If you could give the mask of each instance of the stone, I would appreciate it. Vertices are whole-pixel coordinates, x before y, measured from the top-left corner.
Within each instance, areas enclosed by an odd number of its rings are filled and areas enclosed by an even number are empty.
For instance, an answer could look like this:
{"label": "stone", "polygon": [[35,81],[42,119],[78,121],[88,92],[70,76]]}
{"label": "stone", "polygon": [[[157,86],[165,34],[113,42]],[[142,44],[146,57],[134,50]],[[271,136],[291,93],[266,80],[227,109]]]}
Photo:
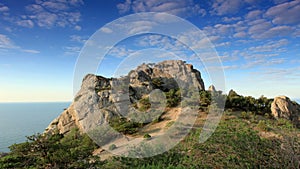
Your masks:
{"label": "stone", "polygon": [[154,64],[143,64],[139,66],[134,70],[130,71],[127,76],[118,78],[107,78],[91,74],[86,75],[83,80],[81,87],[69,108],[62,112],[60,116],[52,121],[45,132],[47,133],[57,131],[62,134],[66,134],[74,128],[77,127],[82,132],[86,132],[90,129],[100,125],[104,125],[108,123],[110,118],[114,116],[126,116],[130,110],[134,110],[132,105],[145,96],[150,95],[153,90],[158,88],[158,89],[167,91],[171,89],[192,89],[205,90],[204,83],[201,77],[201,73],[197,70],[193,68],[192,64],[187,64],[183,61],[179,60],[169,60]]}
{"label": "stone", "polygon": [[277,96],[279,97],[275,97],[274,100],[271,105],[271,109],[272,115],[275,119],[279,119],[282,118],[287,119],[291,121],[295,124],[299,124],[300,105],[295,102],[292,102],[288,97],[284,96]]}
{"label": "stone", "polygon": [[212,92],[216,92],[215,86],[214,85],[210,85],[212,86],[209,86],[208,91]]}

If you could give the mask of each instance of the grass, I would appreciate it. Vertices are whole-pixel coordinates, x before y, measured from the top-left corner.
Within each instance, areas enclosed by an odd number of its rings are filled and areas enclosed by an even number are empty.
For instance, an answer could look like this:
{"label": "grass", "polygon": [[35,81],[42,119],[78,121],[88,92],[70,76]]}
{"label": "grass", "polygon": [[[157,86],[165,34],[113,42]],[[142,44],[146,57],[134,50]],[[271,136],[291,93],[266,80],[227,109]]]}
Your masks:
{"label": "grass", "polygon": [[[130,159],[118,157],[105,162],[109,163],[120,162],[116,167],[119,168],[198,168],[297,168],[300,164],[298,159],[300,158],[300,140],[297,136],[300,132],[298,128],[289,128],[290,123],[282,123],[282,127],[277,125],[278,122],[270,119],[258,120],[249,123],[248,119],[244,119],[239,116],[233,116],[236,118],[228,118],[226,114],[221,121],[218,127],[211,137],[206,142],[202,144],[198,142],[201,129],[197,128],[192,129],[188,136],[175,147],[169,151],[153,157],[142,159]],[[273,138],[264,138],[260,136],[260,130],[264,130],[275,132],[281,135],[283,139]],[[256,119],[265,118],[256,115]],[[282,150],[282,146],[287,147]],[[255,130],[255,128],[259,128],[259,130]]]}
{"label": "grass", "polygon": [[[141,168],[145,169],[168,168],[263,168],[299,168],[300,164],[299,160],[300,158],[300,130],[287,120],[274,120],[258,115],[251,114],[249,118],[243,118],[240,112],[227,112],[223,117],[215,131],[209,139],[203,143],[199,143],[199,137],[202,130],[200,126],[205,122],[205,118],[198,120],[195,128],[176,146],[170,150],[162,154],[153,157],[136,159],[132,158],[116,157],[100,162],[95,161],[93,164],[95,168]],[[95,146],[86,138],[80,136],[75,132],[67,137],[62,138],[59,142],[55,137],[54,144],[46,144],[49,148],[48,158],[58,160],[57,164],[65,162],[60,160],[63,157],[69,160],[69,163],[65,163],[61,166],[74,166],[79,167],[90,165],[86,162],[90,157],[86,155],[91,152],[90,145]],[[39,145],[36,143],[24,143],[14,147],[16,153],[12,153],[5,157],[0,158],[0,167],[11,167],[20,168],[24,167],[22,160],[26,159],[28,163],[26,166],[28,168],[37,166],[37,164],[30,165],[31,156],[36,161],[46,166],[51,162],[38,161],[40,156],[41,150],[36,150],[37,152],[31,153],[27,145]],[[260,132],[274,133],[274,137],[263,137]],[[120,127],[129,122],[120,120],[122,124],[115,127]],[[152,137],[148,134],[144,134],[145,140]],[[33,155],[24,158],[20,153]],[[115,149],[117,145],[110,145],[109,149]],[[58,158],[52,157],[53,154],[60,154]],[[59,147],[63,147],[64,151],[60,150]],[[82,158],[78,158],[78,152]],[[172,125],[173,121],[167,124]],[[69,159],[75,159],[75,162]],[[64,154],[69,151],[69,154]],[[81,140],[75,139],[80,138]]]}

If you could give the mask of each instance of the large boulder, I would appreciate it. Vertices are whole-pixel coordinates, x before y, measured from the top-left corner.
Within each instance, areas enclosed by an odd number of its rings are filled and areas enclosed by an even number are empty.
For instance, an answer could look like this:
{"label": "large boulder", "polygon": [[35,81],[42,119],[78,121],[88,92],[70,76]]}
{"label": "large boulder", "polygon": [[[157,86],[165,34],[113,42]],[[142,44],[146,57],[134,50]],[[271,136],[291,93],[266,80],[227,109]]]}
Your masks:
{"label": "large boulder", "polygon": [[277,96],[279,97],[275,97],[274,100],[271,105],[271,110],[273,117],[277,119],[282,118],[290,120],[294,123],[297,124],[299,123],[300,107],[300,105],[295,102],[291,101],[288,97],[284,96]]}
{"label": "large boulder", "polygon": [[114,116],[126,116],[128,112],[134,108],[130,106],[141,98],[150,94],[155,89],[167,90],[176,88],[188,89],[192,88],[200,90],[205,90],[204,84],[199,71],[193,68],[193,66],[180,60],[168,60],[170,61],[165,61],[155,64],[143,64],[137,67],[137,69],[130,71],[127,76],[119,78],[107,78],[90,74],[85,76],[82,82],[81,88],[75,97],[70,107],[63,112],[59,117],[52,121],[46,130],[46,132],[52,132],[57,130],[59,133],[64,134],[68,133],[71,129],[77,127],[80,131],[84,132],[91,128],[108,122],[109,119]]}

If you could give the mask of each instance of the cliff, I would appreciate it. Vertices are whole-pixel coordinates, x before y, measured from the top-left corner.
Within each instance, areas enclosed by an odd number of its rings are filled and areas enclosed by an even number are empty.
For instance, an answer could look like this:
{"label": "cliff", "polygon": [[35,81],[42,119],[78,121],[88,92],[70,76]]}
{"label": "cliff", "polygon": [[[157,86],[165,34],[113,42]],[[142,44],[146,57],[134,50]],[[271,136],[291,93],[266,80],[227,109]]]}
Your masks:
{"label": "cliff", "polygon": [[194,88],[198,90],[204,90],[205,88],[200,72],[192,67],[193,66],[180,60],[168,60],[170,61],[165,61],[155,64],[143,64],[139,66],[134,70],[130,71],[127,76],[118,78],[107,78],[100,76],[90,74],[86,75],[82,82],[81,88],[75,97],[71,105],[57,118],[50,123],[45,132],[52,132],[56,130],[62,134],[68,133],[72,128],[77,127],[79,128],[81,132],[86,132],[87,128],[92,128],[96,125],[107,124],[112,117],[124,117],[130,112],[136,110],[134,109],[140,106],[137,104],[139,100],[150,94],[153,90],[158,89],[165,92],[174,89],[185,89]]}

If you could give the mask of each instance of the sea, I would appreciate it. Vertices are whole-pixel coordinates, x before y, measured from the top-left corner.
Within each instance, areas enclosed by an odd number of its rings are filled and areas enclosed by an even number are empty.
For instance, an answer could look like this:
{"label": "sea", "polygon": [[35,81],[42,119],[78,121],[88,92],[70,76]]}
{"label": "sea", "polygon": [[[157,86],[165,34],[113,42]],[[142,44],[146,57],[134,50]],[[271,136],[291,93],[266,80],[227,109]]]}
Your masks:
{"label": "sea", "polygon": [[52,120],[59,116],[64,110],[66,108],[72,103],[70,102],[54,102],[48,103],[45,102],[41,103],[0,103],[0,152],[9,152],[9,146],[15,143],[19,143],[27,141],[26,136],[30,136],[38,133],[42,133]]}

